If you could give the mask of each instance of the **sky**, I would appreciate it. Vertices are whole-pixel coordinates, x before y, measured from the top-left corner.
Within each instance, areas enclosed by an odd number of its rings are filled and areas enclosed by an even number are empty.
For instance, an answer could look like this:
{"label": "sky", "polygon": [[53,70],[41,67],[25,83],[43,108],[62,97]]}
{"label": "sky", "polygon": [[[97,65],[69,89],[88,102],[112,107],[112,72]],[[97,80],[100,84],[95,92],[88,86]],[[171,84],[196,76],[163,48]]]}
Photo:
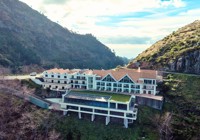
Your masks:
{"label": "sky", "polygon": [[46,16],[51,20],[72,31],[81,34],[85,34],[90,33],[94,35],[97,39],[103,43],[113,51],[119,56],[130,58],[133,58],[156,42],[179,28],[192,22],[200,19],[200,0],[20,0],[28,5]]}

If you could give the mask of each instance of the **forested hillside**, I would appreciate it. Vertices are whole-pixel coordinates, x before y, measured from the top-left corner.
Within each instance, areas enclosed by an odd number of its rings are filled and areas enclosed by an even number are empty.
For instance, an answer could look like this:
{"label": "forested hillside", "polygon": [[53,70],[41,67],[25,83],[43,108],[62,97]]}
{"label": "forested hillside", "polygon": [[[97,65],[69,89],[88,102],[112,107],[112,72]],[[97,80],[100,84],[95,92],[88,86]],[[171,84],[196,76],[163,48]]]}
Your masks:
{"label": "forested hillside", "polygon": [[47,68],[52,67],[75,68],[104,68],[104,69],[116,67],[118,65],[123,65],[124,63],[122,59],[118,57],[107,47],[90,34],[83,35],[72,32],[56,23],[51,21],[46,17],[38,12],[32,9],[27,5],[17,0],[1,0],[0,3],[0,65],[5,67],[16,68],[20,66],[27,65],[36,64],[42,67]]}

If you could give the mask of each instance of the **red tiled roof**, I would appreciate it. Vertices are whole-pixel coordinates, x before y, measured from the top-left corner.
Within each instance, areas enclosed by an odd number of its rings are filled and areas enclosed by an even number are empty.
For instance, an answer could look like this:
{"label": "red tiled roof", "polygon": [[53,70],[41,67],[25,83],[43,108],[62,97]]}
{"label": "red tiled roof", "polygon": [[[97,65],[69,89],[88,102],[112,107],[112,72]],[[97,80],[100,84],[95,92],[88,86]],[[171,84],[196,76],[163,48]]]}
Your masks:
{"label": "red tiled roof", "polygon": [[49,73],[68,73],[69,71],[69,69],[64,69],[66,70],[62,69],[59,69],[56,68],[52,69],[46,71]]}
{"label": "red tiled roof", "polygon": [[123,77],[127,75],[129,77],[135,82],[139,82],[139,78],[143,78],[156,79],[156,71],[152,70],[144,70],[128,69],[115,69],[113,70],[93,70],[93,74],[95,74],[101,76],[101,78],[102,78],[109,74],[116,80],[118,81],[123,78]]}
{"label": "red tiled roof", "polygon": [[56,68],[48,70],[45,72],[52,73],[60,73],[61,74],[66,73],[71,74],[79,72],[79,73],[84,74],[84,73],[87,74],[91,73],[91,70],[85,69],[86,70],[76,69],[70,69],[72,70],[66,69],[61,69]]}
{"label": "red tiled roof", "polygon": [[73,70],[65,69],[59,69],[56,68],[52,69],[46,71],[49,73],[53,72],[54,73],[58,73],[62,74],[63,73],[67,73],[72,74],[78,72],[82,74],[94,74],[100,76],[102,78],[108,75],[109,74],[116,80],[118,81],[122,79],[123,77],[127,75],[129,77],[135,82],[139,83],[140,82],[139,78],[143,78],[156,79],[157,73],[155,70],[148,70],[132,69],[125,69],[127,68],[119,69],[103,70],[95,70],[83,69],[85,70],[77,69],[71,69]]}

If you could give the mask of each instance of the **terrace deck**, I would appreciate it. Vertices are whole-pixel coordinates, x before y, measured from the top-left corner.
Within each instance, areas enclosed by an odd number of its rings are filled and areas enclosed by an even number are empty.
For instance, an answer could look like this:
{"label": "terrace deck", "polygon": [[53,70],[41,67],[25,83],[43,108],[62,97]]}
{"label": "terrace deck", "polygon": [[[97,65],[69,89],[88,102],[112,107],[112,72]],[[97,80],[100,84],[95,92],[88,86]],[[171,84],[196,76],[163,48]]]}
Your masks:
{"label": "terrace deck", "polygon": [[110,100],[113,101],[124,102],[128,102],[130,100],[131,96],[132,95],[126,95],[118,93],[104,92],[99,91],[95,91],[81,90],[73,90],[70,92],[77,92],[75,93],[85,94],[89,95],[89,94],[93,95],[104,96],[111,96]]}

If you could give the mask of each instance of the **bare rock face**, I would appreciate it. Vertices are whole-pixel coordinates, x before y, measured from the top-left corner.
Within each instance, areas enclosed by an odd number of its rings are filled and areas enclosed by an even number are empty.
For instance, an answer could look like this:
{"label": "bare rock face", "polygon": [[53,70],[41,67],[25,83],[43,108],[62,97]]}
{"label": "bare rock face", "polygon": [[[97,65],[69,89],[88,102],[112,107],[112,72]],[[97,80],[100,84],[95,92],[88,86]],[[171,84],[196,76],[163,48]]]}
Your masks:
{"label": "bare rock face", "polygon": [[193,52],[189,52],[183,56],[181,56],[174,61],[170,63],[169,62],[169,67],[167,68],[171,71],[174,71],[187,73],[191,73],[200,74],[200,50],[197,50]]}

